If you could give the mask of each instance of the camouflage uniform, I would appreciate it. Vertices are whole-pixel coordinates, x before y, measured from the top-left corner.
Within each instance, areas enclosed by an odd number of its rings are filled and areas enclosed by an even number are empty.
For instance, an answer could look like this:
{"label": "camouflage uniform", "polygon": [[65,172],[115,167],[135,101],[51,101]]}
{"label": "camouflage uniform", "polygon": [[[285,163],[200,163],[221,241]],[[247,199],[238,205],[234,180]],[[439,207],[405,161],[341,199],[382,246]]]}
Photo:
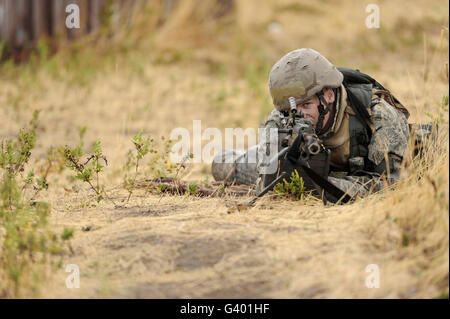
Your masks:
{"label": "camouflage uniform", "polygon": [[[358,131],[355,125],[356,114],[352,105],[348,104],[348,93],[342,82],[344,77],[332,64],[317,52],[311,49],[301,49],[290,52],[274,65],[271,71],[269,84],[275,108],[263,124],[261,128],[284,128],[287,116],[287,97],[291,96],[295,98],[297,105],[308,99],[315,94],[319,94],[324,87],[335,88],[334,116],[331,126],[324,132],[319,134],[325,147],[331,150],[329,181],[333,184],[353,197],[366,195],[370,192],[378,191],[384,187],[385,182],[390,183],[399,180],[399,172],[409,137],[409,129],[407,121],[407,111],[388,91],[373,87],[371,100],[368,90],[370,105],[369,110],[371,135],[365,134],[361,140],[361,129]],[[259,173],[265,164],[259,156],[254,164],[247,160],[253,156],[265,152],[269,144],[262,143],[249,149],[247,153],[240,153],[233,151],[226,151],[216,156],[212,165],[212,172],[215,179],[233,181],[239,184],[257,185],[257,190],[261,189],[261,179]],[[381,177],[386,171],[388,176]]]}
{"label": "camouflage uniform", "polygon": [[[405,115],[374,92],[370,114],[374,129],[374,133],[368,146],[368,159],[377,166],[385,163],[385,153],[389,160],[390,181],[386,180],[389,184],[398,180],[402,159],[406,149],[409,136],[408,124]],[[328,143],[340,132],[339,128],[348,129],[342,126],[338,127],[339,114],[346,111],[351,113],[351,109],[347,107],[346,102],[341,99],[340,103],[336,105],[340,112],[336,112],[335,122],[330,131],[320,136],[323,140],[325,146],[331,147],[331,164],[335,170],[330,172],[328,179],[331,183],[352,196],[364,196],[371,192],[380,191],[384,186],[384,181],[380,173],[359,170],[356,176],[345,170],[339,171],[340,167],[348,167],[349,163],[348,150],[341,150],[348,148],[349,136],[344,137],[342,142],[338,139],[337,143]],[[225,175],[229,173],[228,180],[241,184],[251,185],[260,183],[258,169],[260,162],[254,164],[247,161],[251,152],[257,152],[259,148],[265,148],[267,144],[261,144],[252,147],[246,152],[226,151],[216,156],[213,162],[212,169],[214,177],[218,180],[225,180]],[[275,109],[260,127],[266,128],[283,128],[283,113]],[[224,165],[219,162],[229,160],[233,155],[235,159],[232,164]],[[345,87],[340,89],[345,92]],[[217,177],[221,174],[223,178]],[[340,97],[345,97],[344,93]],[[338,156],[334,156],[337,152]]]}

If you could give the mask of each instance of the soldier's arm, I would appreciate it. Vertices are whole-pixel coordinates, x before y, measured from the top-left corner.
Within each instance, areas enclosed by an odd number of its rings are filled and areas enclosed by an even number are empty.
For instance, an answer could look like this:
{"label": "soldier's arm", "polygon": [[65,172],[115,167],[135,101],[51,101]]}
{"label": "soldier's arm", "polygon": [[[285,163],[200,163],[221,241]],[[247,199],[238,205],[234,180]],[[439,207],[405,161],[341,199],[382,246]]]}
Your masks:
{"label": "soldier's arm", "polygon": [[405,115],[383,99],[379,98],[377,103],[371,108],[371,117],[375,132],[373,134],[368,149],[368,159],[373,165],[372,171],[379,174],[384,174],[390,179],[389,182],[396,182],[400,177],[401,164],[406,150],[409,138],[409,128]]}
{"label": "soldier's arm", "polygon": [[260,125],[260,129],[263,129],[263,134],[265,134],[265,138],[259,141],[258,148],[258,154],[257,169],[259,173],[259,176],[256,182],[256,189],[258,192],[262,190],[263,186],[265,183],[264,179],[269,177],[267,176],[269,175],[263,174],[269,166],[269,161],[270,157],[275,155],[278,151],[278,145],[274,153],[274,144],[279,144],[278,135],[274,140],[275,136],[270,134],[270,129],[279,129],[283,127],[283,123],[284,115],[278,110],[274,109],[264,122]]}

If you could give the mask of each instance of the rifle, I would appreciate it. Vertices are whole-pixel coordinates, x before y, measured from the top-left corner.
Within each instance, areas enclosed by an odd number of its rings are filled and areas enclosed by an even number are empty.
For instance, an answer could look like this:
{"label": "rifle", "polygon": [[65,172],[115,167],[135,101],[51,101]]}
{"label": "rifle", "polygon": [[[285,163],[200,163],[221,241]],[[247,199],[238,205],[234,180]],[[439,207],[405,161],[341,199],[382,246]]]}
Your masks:
{"label": "rifle", "polygon": [[330,150],[325,148],[322,142],[315,132],[312,122],[304,118],[304,114],[300,111],[298,114],[294,97],[289,97],[289,102],[291,114],[285,129],[278,129],[278,134],[282,133],[287,134],[283,139],[281,143],[282,149],[271,161],[280,161],[278,176],[267,185],[266,177],[269,177],[267,181],[276,176],[265,176],[264,187],[247,205],[253,205],[257,199],[265,195],[268,191],[273,190],[274,186],[287,177],[289,178],[292,172],[296,170],[303,179],[306,187],[315,191],[315,195],[320,196],[325,204],[327,204],[327,198],[325,195],[325,191],[330,195],[333,202],[340,201],[345,203],[351,200],[351,197],[346,194],[327,180],[329,166]]}

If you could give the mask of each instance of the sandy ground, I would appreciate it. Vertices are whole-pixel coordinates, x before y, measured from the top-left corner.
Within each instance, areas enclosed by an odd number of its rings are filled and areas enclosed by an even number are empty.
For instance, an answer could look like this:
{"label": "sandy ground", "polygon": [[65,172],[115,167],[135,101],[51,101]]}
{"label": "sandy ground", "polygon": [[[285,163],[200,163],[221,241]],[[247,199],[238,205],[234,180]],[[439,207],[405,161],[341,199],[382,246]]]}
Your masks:
{"label": "sandy ground", "polygon": [[[398,227],[386,220],[386,213],[370,211],[362,201],[349,207],[323,207],[321,203],[312,199],[303,205],[272,198],[264,198],[252,210],[237,212],[232,210],[233,204],[247,199],[202,199],[191,197],[144,195],[137,195],[133,203],[122,208],[105,207],[74,210],[56,210],[52,220],[59,227],[68,226],[76,228],[76,239],[72,241],[73,253],[65,258],[65,264],[77,264],[80,270],[80,289],[67,289],[65,282],[67,275],[63,267],[52,278],[42,295],[52,298],[96,298],[100,297],[137,298],[416,298],[438,296],[442,287],[428,286],[426,290],[419,284],[424,260],[399,248],[401,237]],[[366,281],[371,272],[366,272],[366,267],[372,264],[380,266],[380,288],[367,288]],[[115,193],[116,200],[125,197]]]}

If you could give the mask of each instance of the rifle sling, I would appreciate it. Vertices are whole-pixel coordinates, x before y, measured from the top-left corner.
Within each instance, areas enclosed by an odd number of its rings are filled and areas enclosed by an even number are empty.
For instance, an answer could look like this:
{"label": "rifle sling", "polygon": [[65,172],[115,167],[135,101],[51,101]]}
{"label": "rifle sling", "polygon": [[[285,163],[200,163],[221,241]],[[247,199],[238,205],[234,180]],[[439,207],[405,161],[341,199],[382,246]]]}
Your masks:
{"label": "rifle sling", "polygon": [[300,164],[300,165],[305,172],[315,183],[333,196],[338,200],[341,199],[341,202],[346,203],[352,200],[352,198],[343,191],[321,176],[319,175],[310,168],[305,165],[301,163]]}

